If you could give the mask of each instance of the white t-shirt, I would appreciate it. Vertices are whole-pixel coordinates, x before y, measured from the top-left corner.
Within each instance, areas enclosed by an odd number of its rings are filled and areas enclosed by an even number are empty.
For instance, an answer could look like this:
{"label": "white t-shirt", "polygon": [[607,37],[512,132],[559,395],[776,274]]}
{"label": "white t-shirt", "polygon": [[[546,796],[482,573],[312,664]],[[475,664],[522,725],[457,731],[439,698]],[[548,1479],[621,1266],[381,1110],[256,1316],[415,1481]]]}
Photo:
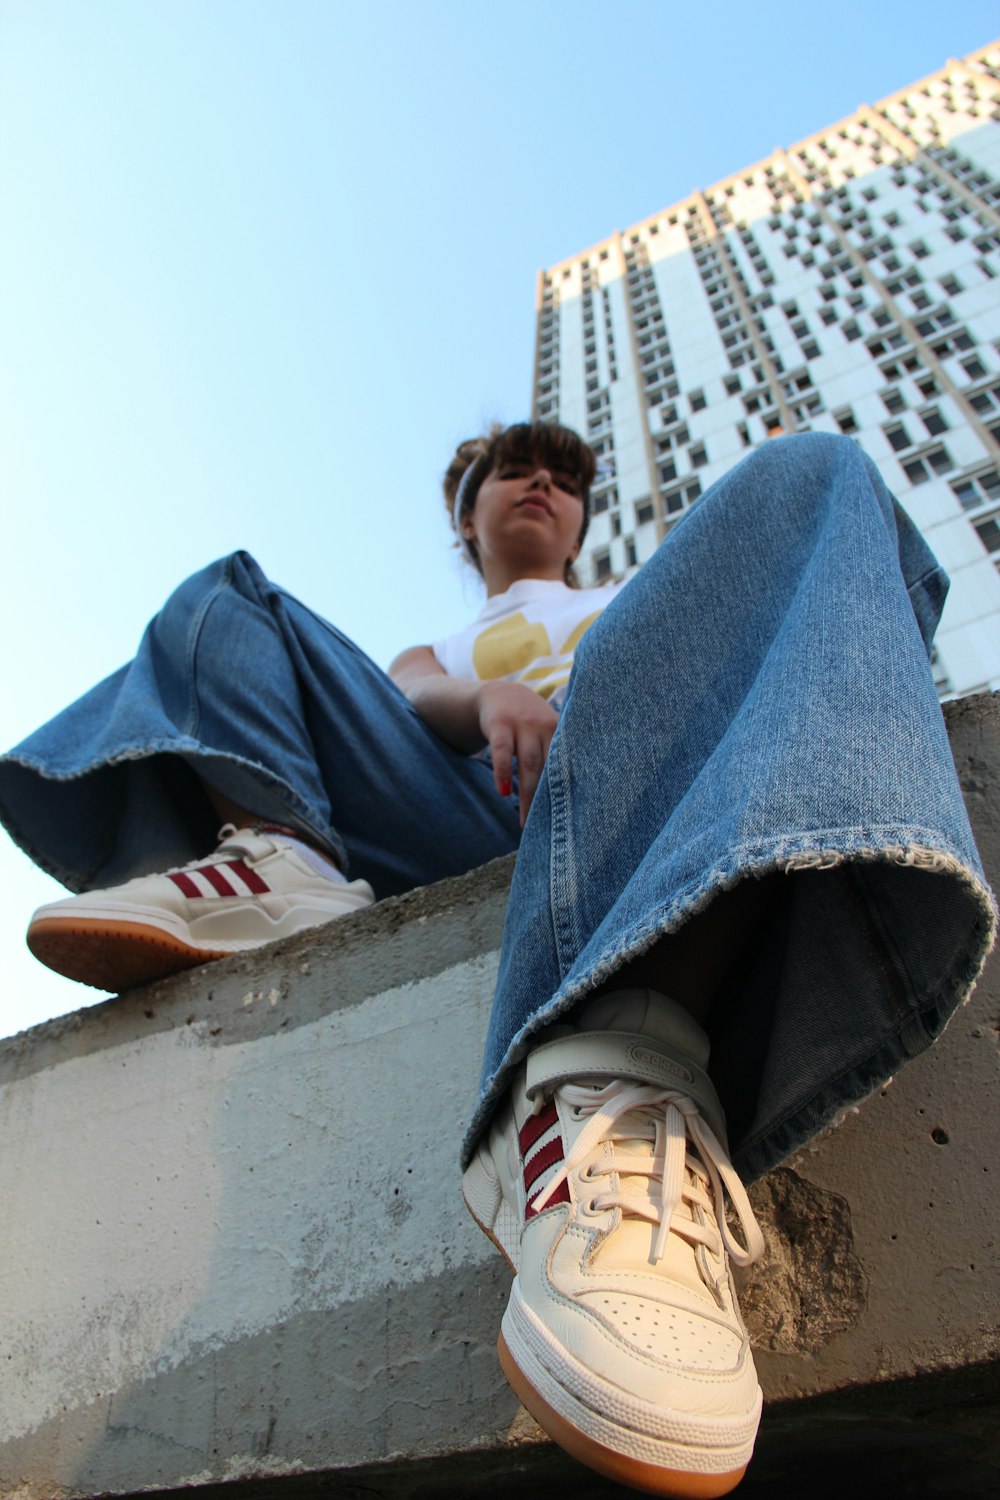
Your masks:
{"label": "white t-shirt", "polygon": [[572,665],[575,648],[587,629],[625,584],[620,582],[593,589],[574,589],[557,580],[521,579],[504,593],[488,599],[477,618],[463,631],[433,645],[435,657],[448,675],[473,680],[504,680],[522,683],[534,689],[556,707],[560,707]]}

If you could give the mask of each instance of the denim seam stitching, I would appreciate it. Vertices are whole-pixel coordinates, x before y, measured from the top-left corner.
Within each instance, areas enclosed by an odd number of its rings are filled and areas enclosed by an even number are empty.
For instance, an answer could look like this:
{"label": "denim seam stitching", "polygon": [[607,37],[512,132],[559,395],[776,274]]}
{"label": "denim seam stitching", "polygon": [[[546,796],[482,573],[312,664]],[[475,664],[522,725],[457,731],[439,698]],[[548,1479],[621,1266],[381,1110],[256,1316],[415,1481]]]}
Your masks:
{"label": "denim seam stitching", "polygon": [[560,975],[564,975],[572,961],[566,955],[577,951],[575,926],[572,920],[573,905],[563,872],[571,868],[571,821],[568,815],[569,797],[562,766],[561,736],[557,736],[559,743],[551,746],[546,773],[551,810],[550,864],[550,914]]}
{"label": "denim seam stitching", "polygon": [[194,615],[189,629],[187,650],[185,656],[190,684],[190,689],[184,733],[190,738],[195,739],[200,720],[200,709],[197,682],[197,655],[201,636],[209,611],[221,596],[223,589],[232,587],[232,557],[226,559],[224,574],[206,597]]}

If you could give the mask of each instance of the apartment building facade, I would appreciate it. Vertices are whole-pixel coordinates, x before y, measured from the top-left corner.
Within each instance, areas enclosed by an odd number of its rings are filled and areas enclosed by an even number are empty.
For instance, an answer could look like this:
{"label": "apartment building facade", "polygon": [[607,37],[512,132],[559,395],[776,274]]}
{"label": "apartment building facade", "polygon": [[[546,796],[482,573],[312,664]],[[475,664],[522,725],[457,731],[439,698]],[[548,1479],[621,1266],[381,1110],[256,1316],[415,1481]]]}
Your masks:
{"label": "apartment building facade", "polygon": [[947,65],[941,71],[539,273],[533,406],[536,416],[561,420],[586,435],[599,456],[593,520],[578,570],[585,583],[626,576],[643,563],[688,507],[744,454],[776,434],[816,429],[850,434],[869,454],[950,573],[953,584],[937,639],[934,666],[942,697],[1000,684],[1000,42]]}

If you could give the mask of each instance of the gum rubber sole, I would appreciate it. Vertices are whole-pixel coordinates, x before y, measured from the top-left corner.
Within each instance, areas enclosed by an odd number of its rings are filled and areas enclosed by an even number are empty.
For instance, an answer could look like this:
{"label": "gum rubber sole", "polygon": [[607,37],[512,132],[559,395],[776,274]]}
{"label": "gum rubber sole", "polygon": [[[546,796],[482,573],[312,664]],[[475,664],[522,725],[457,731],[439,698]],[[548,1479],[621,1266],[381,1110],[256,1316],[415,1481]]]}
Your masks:
{"label": "gum rubber sole", "polygon": [[27,946],[39,961],[65,977],[108,992],[117,993],[229,955],[200,949],[186,944],[173,935],[151,926],[116,918],[111,920],[63,916],[41,917],[30,926],[27,935]]}
{"label": "gum rubber sole", "polygon": [[532,1417],[557,1444],[583,1464],[617,1482],[644,1492],[684,1500],[714,1500],[731,1492],[740,1482],[746,1471],[746,1465],[725,1474],[706,1474],[668,1469],[620,1454],[591,1439],[551,1407],[531,1384],[513,1357],[501,1333],[498,1342],[498,1357],[504,1374],[515,1394]]}

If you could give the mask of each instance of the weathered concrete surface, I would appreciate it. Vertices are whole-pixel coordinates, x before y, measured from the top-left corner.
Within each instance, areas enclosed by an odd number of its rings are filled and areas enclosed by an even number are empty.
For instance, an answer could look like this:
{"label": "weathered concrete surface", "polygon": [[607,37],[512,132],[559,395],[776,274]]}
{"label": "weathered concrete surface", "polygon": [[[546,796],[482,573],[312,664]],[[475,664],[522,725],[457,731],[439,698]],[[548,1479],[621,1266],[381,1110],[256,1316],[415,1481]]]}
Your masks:
{"label": "weathered concrete surface", "polygon": [[[503,862],[249,958],[234,959],[38,1028],[0,1046],[0,1236],[0,1495],[24,1500],[196,1490],[201,1496],[457,1496],[487,1487],[539,1496],[570,1475],[578,1496],[617,1494],[540,1441],[499,1375],[493,1348],[509,1277],[461,1207],[455,1164],[487,1018],[510,862]],[[933,1051],[911,1063],[891,1087],[754,1189],[771,1232],[769,1258],[749,1279],[744,1299],[770,1407],[745,1493],[873,1494],[888,1482],[909,1496],[996,1494],[1000,1283],[996,1246],[1000,1144],[997,961]],[[1000,700],[981,698],[949,706],[951,739],[987,869],[1000,876]]]}

